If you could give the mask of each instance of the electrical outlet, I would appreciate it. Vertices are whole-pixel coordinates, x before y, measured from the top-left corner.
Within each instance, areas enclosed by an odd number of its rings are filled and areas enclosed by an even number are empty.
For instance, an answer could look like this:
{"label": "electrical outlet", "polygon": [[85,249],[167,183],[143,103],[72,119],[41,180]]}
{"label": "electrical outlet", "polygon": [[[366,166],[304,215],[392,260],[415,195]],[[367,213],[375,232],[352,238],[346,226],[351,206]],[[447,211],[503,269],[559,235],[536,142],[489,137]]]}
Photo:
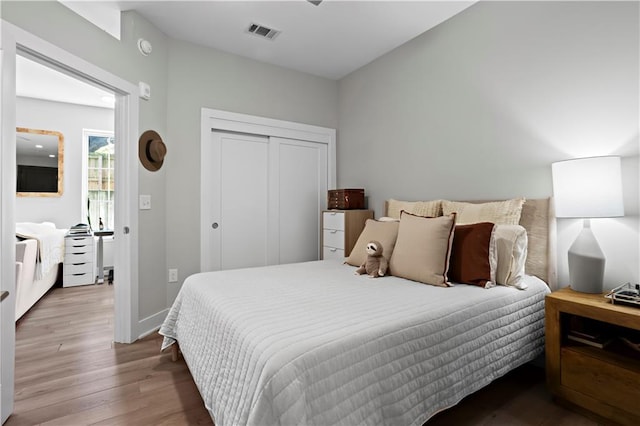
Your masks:
{"label": "electrical outlet", "polygon": [[168,281],[171,283],[172,282],[177,282],[178,280],[178,270],[176,269],[169,269],[168,274],[169,272],[169,277]]}

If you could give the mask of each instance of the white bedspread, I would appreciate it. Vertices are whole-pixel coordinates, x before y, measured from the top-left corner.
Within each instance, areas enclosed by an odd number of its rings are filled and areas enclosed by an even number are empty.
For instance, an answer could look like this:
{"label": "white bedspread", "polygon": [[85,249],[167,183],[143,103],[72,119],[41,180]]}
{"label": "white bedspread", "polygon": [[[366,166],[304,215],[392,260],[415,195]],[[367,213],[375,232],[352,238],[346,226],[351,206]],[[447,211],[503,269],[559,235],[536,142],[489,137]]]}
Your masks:
{"label": "white bedspread", "polygon": [[534,277],[526,277],[529,288],[525,291],[500,286],[489,289],[463,285],[447,288],[429,286],[394,277],[374,279],[354,275],[354,268],[331,260],[305,263],[197,274],[187,278],[160,331],[164,335],[163,350],[178,339],[185,360],[216,425],[334,425],[382,424],[393,425],[419,425],[438,412],[453,405],[498,377],[542,353],[544,344],[544,297],[549,291],[545,283]]}
{"label": "white bedspread", "polygon": [[63,262],[65,246],[64,239],[67,229],[56,229],[55,225],[49,222],[38,223],[20,222],[16,224],[16,236],[29,239],[36,239],[38,242],[37,260],[35,272],[35,280],[41,279],[50,272],[52,268]]}

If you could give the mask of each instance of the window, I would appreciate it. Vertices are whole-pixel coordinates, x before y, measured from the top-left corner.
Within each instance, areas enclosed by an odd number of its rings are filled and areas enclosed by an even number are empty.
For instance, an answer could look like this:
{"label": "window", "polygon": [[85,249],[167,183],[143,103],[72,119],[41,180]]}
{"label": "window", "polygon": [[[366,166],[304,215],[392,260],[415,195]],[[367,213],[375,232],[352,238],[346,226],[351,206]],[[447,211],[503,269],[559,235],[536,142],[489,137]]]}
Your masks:
{"label": "window", "polygon": [[114,192],[115,188],[114,179],[115,142],[112,132],[84,130],[84,139],[86,156],[85,178],[83,183],[85,196],[83,199],[88,201],[83,208],[84,217],[94,230],[99,230],[99,222],[103,223],[105,229],[114,229]]}

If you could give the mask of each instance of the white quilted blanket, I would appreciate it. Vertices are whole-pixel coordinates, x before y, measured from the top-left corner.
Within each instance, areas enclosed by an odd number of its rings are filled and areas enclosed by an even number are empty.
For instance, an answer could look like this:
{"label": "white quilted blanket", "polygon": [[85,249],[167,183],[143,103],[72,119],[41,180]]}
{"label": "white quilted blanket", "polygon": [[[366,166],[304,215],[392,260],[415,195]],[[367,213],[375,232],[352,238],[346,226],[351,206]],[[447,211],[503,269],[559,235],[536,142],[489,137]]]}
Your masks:
{"label": "white quilted blanket", "polygon": [[52,268],[57,267],[58,264],[63,262],[65,246],[64,239],[67,229],[56,229],[54,224],[50,222],[37,223],[25,222],[18,222],[16,225],[16,236],[29,239],[36,239],[38,243],[36,259],[35,277],[36,281],[41,279],[50,272]]}
{"label": "white quilted blanket", "polygon": [[186,280],[160,331],[164,335],[163,350],[177,340],[195,381],[216,425],[384,425],[419,425],[438,412],[453,405],[498,377],[542,353],[544,341],[544,297],[549,291],[545,283],[534,277],[527,277],[528,289],[524,291],[500,286],[489,289],[463,285],[447,288],[425,285],[394,277],[374,279],[354,275],[354,268],[331,261],[305,263],[197,274]]}

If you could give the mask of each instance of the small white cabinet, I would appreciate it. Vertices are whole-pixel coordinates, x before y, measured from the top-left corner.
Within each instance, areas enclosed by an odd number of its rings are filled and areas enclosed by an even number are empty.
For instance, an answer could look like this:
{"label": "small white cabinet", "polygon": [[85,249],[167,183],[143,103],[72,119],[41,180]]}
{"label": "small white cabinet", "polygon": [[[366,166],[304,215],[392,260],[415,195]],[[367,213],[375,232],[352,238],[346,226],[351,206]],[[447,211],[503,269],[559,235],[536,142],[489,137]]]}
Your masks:
{"label": "small white cabinet", "polygon": [[92,235],[86,236],[69,236],[65,238],[65,251],[63,269],[63,287],[67,287],[91,284],[94,284],[96,275],[95,266],[95,241]]}
{"label": "small white cabinet", "polygon": [[364,227],[367,219],[373,219],[373,210],[325,210],[322,215],[322,259],[343,259],[349,256],[351,251]]}

